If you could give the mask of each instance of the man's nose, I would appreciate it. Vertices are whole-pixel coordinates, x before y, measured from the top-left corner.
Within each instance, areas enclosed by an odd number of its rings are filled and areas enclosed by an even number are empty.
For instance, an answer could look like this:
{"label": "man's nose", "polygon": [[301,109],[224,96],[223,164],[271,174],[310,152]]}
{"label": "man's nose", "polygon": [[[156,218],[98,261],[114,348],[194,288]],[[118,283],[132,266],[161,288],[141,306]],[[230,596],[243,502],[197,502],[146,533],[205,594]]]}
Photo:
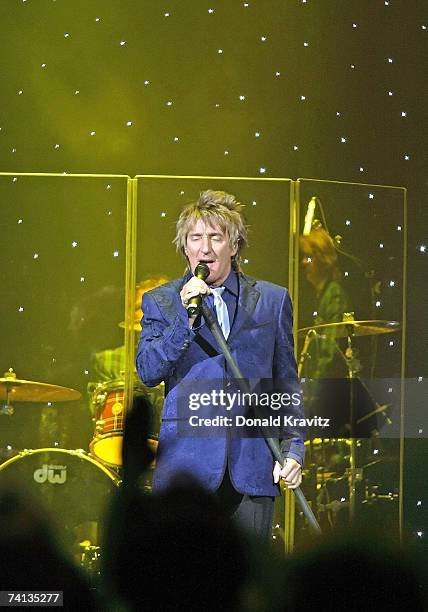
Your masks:
{"label": "man's nose", "polygon": [[201,251],[204,253],[209,253],[211,250],[211,244],[210,240],[208,236],[204,236],[202,239],[201,246]]}

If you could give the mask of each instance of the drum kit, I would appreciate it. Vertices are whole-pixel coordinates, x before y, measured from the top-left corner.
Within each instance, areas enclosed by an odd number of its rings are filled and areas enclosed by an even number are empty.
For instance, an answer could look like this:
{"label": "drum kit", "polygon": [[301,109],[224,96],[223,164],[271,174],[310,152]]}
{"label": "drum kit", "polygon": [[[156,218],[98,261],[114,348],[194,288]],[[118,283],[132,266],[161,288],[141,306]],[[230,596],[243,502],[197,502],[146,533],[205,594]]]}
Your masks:
{"label": "drum kit", "polygon": [[[104,518],[110,501],[121,481],[122,450],[125,410],[125,381],[121,379],[96,384],[90,393],[89,401],[94,423],[94,433],[87,453],[84,449],[46,448],[22,449],[0,462],[0,488],[22,491],[45,509],[64,549],[81,565],[93,574],[99,572],[100,547]],[[0,379],[0,419],[14,420],[15,403],[31,405],[49,405],[80,400],[83,395],[74,389],[48,383],[19,379],[11,367]],[[160,406],[163,400],[163,385],[150,389],[136,382],[132,393],[149,397],[152,405],[158,407],[158,411],[152,414],[152,424],[148,442],[151,451],[156,452],[160,420]]]}
{"label": "drum kit", "polygon": [[[338,437],[321,438],[312,436],[305,443],[307,450],[307,467],[304,472],[308,495],[321,524],[326,524],[326,518],[331,527],[344,523],[342,515],[347,514],[347,520],[352,521],[356,518],[357,502],[367,507],[387,499],[389,502],[397,500],[396,486],[387,485],[388,493],[383,496],[383,488],[379,481],[373,485],[373,466],[384,468],[386,463],[392,459],[388,457],[365,462],[370,449],[372,440],[377,441],[379,433],[374,425],[380,417],[384,424],[389,422],[388,406],[377,404],[371,397],[365,386],[358,378],[358,369],[359,365],[354,352],[353,341],[355,337],[363,337],[397,332],[401,326],[396,321],[376,320],[355,321],[352,313],[345,313],[342,322],[319,324],[299,329],[297,334],[304,339],[298,366],[299,376],[301,376],[306,359],[310,358],[310,347],[314,338],[345,339],[346,348],[343,352],[337,343],[335,347],[346,366],[347,378],[340,381],[315,381],[321,389],[326,382],[325,389],[331,382],[326,402],[317,403],[317,397],[312,397],[313,403],[312,410],[320,416],[330,416],[322,413],[325,409],[329,410],[331,399],[338,399],[342,422],[346,424],[346,432],[340,436],[337,427],[334,432]],[[383,469],[377,471],[378,480]],[[384,471],[391,473],[390,465]],[[343,521],[337,521],[340,515]]]}
{"label": "drum kit", "polygon": [[[98,569],[103,518],[110,501],[120,483],[125,409],[125,383],[123,378],[95,384],[90,393],[90,407],[94,417],[94,433],[87,452],[81,449],[47,448],[24,449],[0,463],[0,484],[24,491],[45,506],[54,523],[60,521],[59,537],[78,562],[92,572]],[[324,515],[335,516],[344,507],[348,507],[352,519],[355,509],[356,487],[364,469],[356,465],[357,449],[361,442],[352,436],[347,438],[314,439],[307,441],[309,466],[305,471],[307,484],[313,482],[315,494],[312,498],[319,518]],[[71,388],[35,381],[19,379],[10,368],[0,379],[0,418],[13,418],[16,403],[37,404],[56,404],[80,400],[81,393]],[[344,358],[348,366],[348,378],[354,379],[352,337],[395,332],[400,328],[396,321],[355,321],[351,319],[342,322],[317,325],[300,329],[298,334],[305,337],[304,347],[299,362],[299,371],[306,358],[311,340],[316,335],[321,337],[330,333],[336,338],[347,338],[347,347]],[[162,385],[150,390],[139,382],[134,382],[133,396],[143,395],[149,398],[154,409],[148,443],[152,450],[156,451],[164,389]],[[367,502],[372,504],[382,496],[373,478],[366,488],[365,497]],[[384,413],[385,407],[376,406],[372,413]],[[388,499],[395,499],[395,493],[388,492]]]}

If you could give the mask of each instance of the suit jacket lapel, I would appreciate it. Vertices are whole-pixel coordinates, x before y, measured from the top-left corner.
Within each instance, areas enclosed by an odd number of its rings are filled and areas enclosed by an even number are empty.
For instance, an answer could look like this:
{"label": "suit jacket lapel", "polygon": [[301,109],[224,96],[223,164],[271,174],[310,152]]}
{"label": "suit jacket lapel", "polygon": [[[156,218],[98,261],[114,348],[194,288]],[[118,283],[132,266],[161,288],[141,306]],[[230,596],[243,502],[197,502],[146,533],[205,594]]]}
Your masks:
{"label": "suit jacket lapel", "polygon": [[236,317],[229,336],[229,340],[233,339],[236,334],[238,334],[243,325],[250,322],[260,296],[260,292],[255,288],[256,280],[250,277],[239,274],[239,296]]}

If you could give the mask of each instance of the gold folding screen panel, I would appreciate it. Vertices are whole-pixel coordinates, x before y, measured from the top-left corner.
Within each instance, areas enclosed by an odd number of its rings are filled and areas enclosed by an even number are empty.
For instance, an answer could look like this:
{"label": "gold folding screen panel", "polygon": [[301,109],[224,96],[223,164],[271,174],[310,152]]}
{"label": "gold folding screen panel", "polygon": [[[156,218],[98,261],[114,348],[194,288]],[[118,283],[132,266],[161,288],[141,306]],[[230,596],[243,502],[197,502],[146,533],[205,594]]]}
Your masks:
{"label": "gold folding screen panel", "polygon": [[[339,251],[341,281],[352,298],[355,319],[397,321],[401,329],[393,333],[356,338],[363,378],[384,386],[395,380],[393,393],[398,397],[398,435],[385,442],[372,440],[363,467],[360,503],[376,523],[386,509],[393,532],[402,527],[404,390],[400,382],[404,374],[405,294],[406,201],[404,189],[323,181],[235,177],[168,176],[60,175],[37,175],[4,173],[0,175],[2,255],[0,322],[2,342],[0,357],[1,376],[12,367],[18,379],[74,389],[81,397],[58,401],[44,401],[42,392],[27,384],[27,398],[14,404],[10,415],[2,397],[0,450],[3,463],[23,449],[56,448],[89,452],[90,443],[96,461],[106,459],[103,448],[93,446],[97,418],[112,398],[129,406],[136,383],[134,360],[138,331],[139,284],[156,277],[175,278],[182,275],[186,264],[172,245],[177,217],[184,204],[195,199],[203,189],[220,189],[232,193],[246,205],[245,213],[249,227],[249,246],[242,256],[244,273],[289,287],[295,305],[296,358],[300,357],[303,343],[298,329],[313,324],[314,300],[302,269],[299,240],[310,199],[317,197],[314,217],[335,238]],[[347,447],[333,441],[311,453],[322,469],[307,465],[305,490],[318,514],[340,523],[347,513],[348,483],[344,464],[339,475],[331,466],[332,454],[349,455]],[[276,538],[280,541],[284,527],[281,509],[277,516]],[[297,520],[296,544],[307,527]],[[373,404],[385,402],[382,394]],[[332,474],[326,485],[324,473]]]}

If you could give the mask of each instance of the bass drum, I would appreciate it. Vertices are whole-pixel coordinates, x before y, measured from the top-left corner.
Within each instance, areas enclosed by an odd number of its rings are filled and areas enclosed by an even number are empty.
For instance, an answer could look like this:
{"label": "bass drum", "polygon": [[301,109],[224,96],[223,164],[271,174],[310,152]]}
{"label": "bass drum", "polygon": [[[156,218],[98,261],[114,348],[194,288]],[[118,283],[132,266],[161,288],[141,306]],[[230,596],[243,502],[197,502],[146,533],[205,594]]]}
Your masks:
{"label": "bass drum", "polygon": [[81,560],[82,551],[85,546],[99,546],[102,539],[104,523],[107,510],[119,484],[117,477],[112,472],[80,450],[68,450],[52,448],[24,451],[0,465],[0,487],[4,489],[20,491],[44,509],[47,514],[57,540],[63,546],[64,552],[68,553],[77,561]]}

